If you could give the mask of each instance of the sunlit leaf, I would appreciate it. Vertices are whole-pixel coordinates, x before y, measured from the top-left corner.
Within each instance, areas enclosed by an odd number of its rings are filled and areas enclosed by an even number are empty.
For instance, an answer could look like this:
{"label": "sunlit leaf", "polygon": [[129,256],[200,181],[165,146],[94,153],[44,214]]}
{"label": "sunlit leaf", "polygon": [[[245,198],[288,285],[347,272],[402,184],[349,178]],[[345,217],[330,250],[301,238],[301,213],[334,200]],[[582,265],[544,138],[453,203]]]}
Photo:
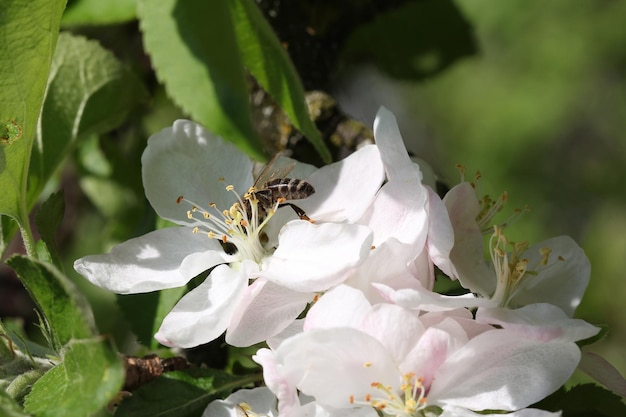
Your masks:
{"label": "sunlit leaf", "polygon": [[41,134],[33,151],[29,181],[29,203],[33,204],[47,181],[74,145],[77,140],[91,134],[104,132],[114,129],[124,120],[130,110],[144,94],[143,88],[133,73],[122,65],[112,54],[101,47],[97,42],[68,34],[62,34],[59,38],[57,49],[51,69],[48,89],[41,118]]}
{"label": "sunlit leaf", "polygon": [[215,134],[233,142],[245,152],[258,159],[264,159],[261,143],[252,125],[243,62],[240,55],[230,10],[226,0],[207,1],[201,0],[144,0],[139,2],[138,15],[146,49],[150,56],[158,78],[163,82],[170,97],[196,121],[202,124]]}
{"label": "sunlit leaf", "polygon": [[253,1],[247,0],[229,2],[234,20],[237,37],[244,63],[260,85],[270,94],[288,116],[295,127],[299,129],[313,145],[326,163],[331,163],[331,155],[310,117],[305,101],[303,88],[298,75],[286,52],[270,26]]}
{"label": "sunlit leaf", "polygon": [[45,317],[53,336],[56,348],[65,345],[69,340],[90,337],[96,331],[91,311],[86,301],[75,287],[71,281],[52,266],[48,264],[42,263],[24,256],[17,255],[7,259],[7,264],[16,271],[22,283]]}
{"label": "sunlit leaf", "polygon": [[136,18],[136,0],[75,0],[69,5],[64,14],[62,20],[62,25],[94,25],[117,24],[127,22]]}
{"label": "sunlit leaf", "polygon": [[9,0],[2,3],[0,26],[0,89],[2,96],[0,103],[0,191],[0,213],[10,215],[23,224],[28,221],[25,198],[28,164],[49,70],[57,39],[61,15],[65,6],[66,0]]}
{"label": "sunlit leaf", "polygon": [[88,416],[106,406],[121,388],[124,380],[124,369],[121,361],[117,354],[111,348],[108,342],[102,339],[91,339],[87,340],[74,340],[65,347],[62,353],[62,362],[48,372],[33,385],[31,393],[27,396],[24,407],[27,412],[35,414],[39,417],[78,416]]}

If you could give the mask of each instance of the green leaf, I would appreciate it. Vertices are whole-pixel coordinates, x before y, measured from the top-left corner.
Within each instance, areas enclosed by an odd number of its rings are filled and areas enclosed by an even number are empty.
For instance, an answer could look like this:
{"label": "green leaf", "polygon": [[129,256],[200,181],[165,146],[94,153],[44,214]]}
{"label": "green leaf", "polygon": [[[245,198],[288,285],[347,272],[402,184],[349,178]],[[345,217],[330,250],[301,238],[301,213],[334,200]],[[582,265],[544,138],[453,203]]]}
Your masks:
{"label": "green leaf", "polygon": [[56,52],[51,69],[48,89],[41,118],[42,134],[33,150],[29,180],[29,203],[33,205],[45,184],[65,157],[72,149],[78,139],[111,130],[120,125],[139,98],[146,95],[137,77],[120,63],[110,52],[102,48],[97,42],[65,33],[60,35]]}
{"label": "green leaf", "polygon": [[60,191],[50,195],[48,199],[41,205],[35,217],[35,222],[42,241],[45,245],[46,250],[52,263],[60,270],[62,270],[62,262],[55,241],[55,235],[63,219],[65,208],[64,194]]}
{"label": "green leaf", "polygon": [[0,414],[4,417],[28,417],[29,415],[22,410],[12,397],[9,396],[4,390],[0,389]]}
{"label": "green leaf", "polygon": [[95,332],[92,314],[87,302],[69,279],[62,274],[51,265],[42,263],[24,256],[16,255],[7,260],[7,264],[16,271],[22,283],[43,314],[51,330],[55,349],[64,345],[72,339],[86,338],[92,336]]}
{"label": "green leaf", "polygon": [[257,159],[265,159],[260,140],[252,126],[244,68],[237,43],[230,9],[226,0],[207,1],[203,0],[144,0],[139,2],[138,13],[146,50],[150,55],[157,77],[163,82],[170,97],[196,121],[202,124],[215,134],[233,142],[242,150]]}
{"label": "green leaf", "polygon": [[0,89],[2,96],[0,103],[0,188],[0,213],[10,215],[23,225],[28,222],[25,195],[29,158],[44,94],[50,66],[57,39],[61,16],[66,0],[10,0],[3,2],[0,21]]}
{"label": "green leaf", "polygon": [[305,101],[304,90],[297,72],[284,48],[268,23],[254,2],[250,0],[229,0],[234,22],[239,46],[245,65],[265,91],[267,91],[280,106],[296,128],[302,132],[313,145],[326,163],[331,163],[331,155],[310,117]]}
{"label": "green leaf", "polygon": [[182,287],[148,293],[125,295],[117,295],[117,301],[119,306],[130,325],[137,338],[138,342],[152,349],[158,348],[159,344],[153,337],[158,330],[164,318],[171,310],[185,292],[186,288]]}
{"label": "green leaf", "polygon": [[49,371],[33,385],[31,392],[26,398],[24,410],[40,417],[75,416],[79,417],[88,416],[101,409],[118,393],[122,386],[125,374],[122,362],[106,340],[99,339],[79,340],[71,341],[63,350],[63,362]]}
{"label": "green leaf", "polygon": [[393,77],[418,80],[433,76],[447,68],[461,58],[475,54],[476,50],[472,27],[451,0],[425,0],[421,1],[410,1],[395,9],[377,16],[375,20],[356,29],[347,41],[342,52],[346,60],[357,60],[370,59]]}
{"label": "green leaf", "polygon": [[105,1],[99,0],[75,0],[69,5],[64,14],[61,22],[63,26],[76,25],[101,25],[116,24],[128,22],[136,18],[136,0],[109,0]]}
{"label": "green leaf", "polygon": [[116,417],[134,417],[145,416],[174,417],[196,417],[202,414],[209,402],[215,399],[220,395],[226,395],[234,389],[252,381],[249,377],[242,378],[232,376],[222,371],[211,369],[197,369],[169,372],[133,392],[133,396],[125,400],[116,411]]}

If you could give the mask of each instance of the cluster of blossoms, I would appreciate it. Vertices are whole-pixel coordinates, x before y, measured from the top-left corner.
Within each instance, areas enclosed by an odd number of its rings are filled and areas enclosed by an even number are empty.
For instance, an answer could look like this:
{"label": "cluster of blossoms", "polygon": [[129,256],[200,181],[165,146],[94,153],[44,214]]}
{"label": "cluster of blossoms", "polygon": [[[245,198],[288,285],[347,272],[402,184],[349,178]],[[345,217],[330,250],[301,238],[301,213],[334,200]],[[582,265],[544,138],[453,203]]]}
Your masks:
{"label": "cluster of blossoms", "polygon": [[[500,202],[478,198],[474,188],[466,181],[452,188],[442,199],[424,182],[420,168],[408,156],[394,116],[383,107],[374,123],[375,145],[366,145],[344,160],[319,169],[296,162],[290,177],[304,179],[316,192],[296,203],[311,220],[301,219],[278,199],[265,208],[255,196],[253,163],[235,147],[215,137],[193,122],[181,121],[151,137],[142,159],[146,197],[160,216],[180,226],[161,229],[114,247],[110,254],[88,256],[75,262],[75,269],[94,284],[122,294],[144,292],[182,286],[201,273],[209,271],[205,280],[182,298],[164,320],[155,337],[162,344],[174,347],[191,347],[206,343],[226,332],[226,342],[237,347],[267,342],[252,358],[262,366],[266,387],[237,391],[228,398],[210,403],[204,416],[407,416],[466,416],[507,414],[520,417],[560,415],[528,407],[560,388],[577,367],[581,354],[576,342],[594,336],[600,329],[572,317],[589,280],[590,266],[582,250],[568,237],[557,237],[533,246],[508,241],[501,226],[491,224]],[[468,290],[465,295],[449,296],[432,291],[438,270]]]}

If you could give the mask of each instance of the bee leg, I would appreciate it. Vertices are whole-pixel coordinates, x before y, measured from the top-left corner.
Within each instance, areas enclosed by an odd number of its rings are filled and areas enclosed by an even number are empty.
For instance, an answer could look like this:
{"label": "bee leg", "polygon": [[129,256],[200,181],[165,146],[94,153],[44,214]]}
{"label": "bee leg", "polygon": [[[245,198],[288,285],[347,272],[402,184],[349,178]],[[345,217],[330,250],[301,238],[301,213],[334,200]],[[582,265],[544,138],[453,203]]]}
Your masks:
{"label": "bee leg", "polygon": [[314,221],[309,218],[306,214],[304,210],[297,206],[291,203],[283,203],[279,205],[279,207],[290,206],[299,217],[300,219],[308,221],[312,223],[314,223]]}

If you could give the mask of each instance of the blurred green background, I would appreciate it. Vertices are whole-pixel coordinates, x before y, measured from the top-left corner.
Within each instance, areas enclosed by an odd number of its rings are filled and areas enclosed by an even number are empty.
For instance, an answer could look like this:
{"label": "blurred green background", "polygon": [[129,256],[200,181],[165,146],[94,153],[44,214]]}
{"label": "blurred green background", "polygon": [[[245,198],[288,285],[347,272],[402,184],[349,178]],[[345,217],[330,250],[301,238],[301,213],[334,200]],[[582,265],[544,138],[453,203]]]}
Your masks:
{"label": "blurred green background", "polygon": [[508,210],[528,204],[532,210],[508,230],[511,239],[534,243],[558,235],[570,235],[584,248],[592,264],[591,281],[577,316],[591,322],[610,326],[608,337],[590,349],[609,359],[622,373],[626,374],[626,145],[626,32],[624,28],[626,2],[603,0],[567,1],[513,0],[499,1],[455,1],[473,26],[479,50],[478,56],[464,59],[437,76],[419,84],[388,79],[370,68],[343,75],[344,84],[338,86],[338,95],[346,110],[370,122],[380,104],[386,105],[395,112],[408,147],[431,164],[444,180],[451,184],[458,182],[457,162],[467,167],[467,178],[472,179],[475,171],[481,171],[483,191],[495,196],[507,189],[509,196]]}

